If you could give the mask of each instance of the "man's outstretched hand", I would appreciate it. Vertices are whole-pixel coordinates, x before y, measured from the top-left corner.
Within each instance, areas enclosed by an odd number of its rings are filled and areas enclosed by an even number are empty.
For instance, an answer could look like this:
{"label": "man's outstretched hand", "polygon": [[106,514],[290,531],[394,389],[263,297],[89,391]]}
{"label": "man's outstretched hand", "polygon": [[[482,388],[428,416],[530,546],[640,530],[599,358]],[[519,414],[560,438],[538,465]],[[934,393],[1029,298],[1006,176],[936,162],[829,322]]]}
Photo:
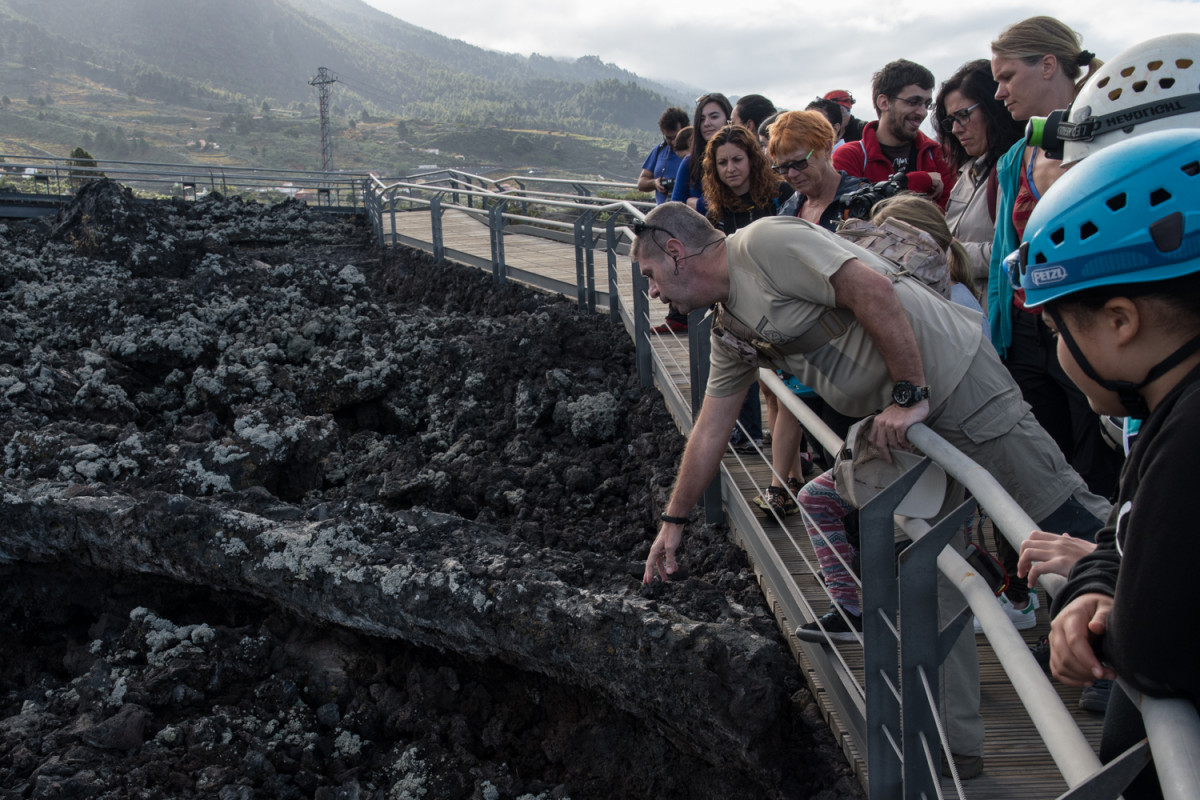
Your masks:
{"label": "man's outstretched hand", "polygon": [[661,526],[658,534],[652,545],[647,560],[643,580],[644,585],[651,583],[656,573],[664,581],[670,580],[672,575],[677,571],[676,553],[682,540],[683,526],[677,524],[664,522]]}

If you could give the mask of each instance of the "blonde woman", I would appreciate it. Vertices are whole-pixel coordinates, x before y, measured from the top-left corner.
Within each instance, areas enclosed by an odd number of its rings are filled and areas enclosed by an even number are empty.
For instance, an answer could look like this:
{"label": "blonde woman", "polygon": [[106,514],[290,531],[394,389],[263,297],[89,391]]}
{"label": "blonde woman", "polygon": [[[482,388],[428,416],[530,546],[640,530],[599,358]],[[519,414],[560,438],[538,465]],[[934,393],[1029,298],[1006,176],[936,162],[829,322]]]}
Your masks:
{"label": "blonde woman", "polygon": [[[1108,498],[1115,490],[1123,457],[1105,442],[1096,413],[1058,363],[1055,339],[1039,313],[1025,309],[1023,291],[1015,291],[1001,270],[1003,259],[1019,247],[1028,217],[1044,192],[1063,174],[1061,163],[1021,140],[1000,159],[998,170],[999,199],[989,271],[987,307],[993,343],[1041,423],[1094,493]],[[1081,45],[1080,35],[1053,17],[1037,16],[1018,22],[1003,31],[992,44],[991,68],[998,87],[995,95],[1018,121],[1070,106],[1079,88],[1102,63]]]}

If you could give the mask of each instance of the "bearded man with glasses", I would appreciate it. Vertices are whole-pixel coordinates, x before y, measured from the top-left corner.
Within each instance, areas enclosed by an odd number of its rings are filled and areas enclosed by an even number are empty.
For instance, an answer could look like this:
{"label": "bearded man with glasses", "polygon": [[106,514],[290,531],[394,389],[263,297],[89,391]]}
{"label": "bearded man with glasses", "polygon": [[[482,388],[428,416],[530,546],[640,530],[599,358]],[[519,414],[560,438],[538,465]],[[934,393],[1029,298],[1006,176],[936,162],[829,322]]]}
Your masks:
{"label": "bearded man with glasses", "polygon": [[907,189],[928,196],[943,209],[956,177],[939,144],[920,130],[933,103],[934,77],[928,69],[911,61],[900,59],[886,65],[873,76],[872,94],[874,106],[879,119],[866,125],[861,140],[843,144],[834,152],[833,164],[836,169],[874,183],[886,180],[896,173],[907,175]]}

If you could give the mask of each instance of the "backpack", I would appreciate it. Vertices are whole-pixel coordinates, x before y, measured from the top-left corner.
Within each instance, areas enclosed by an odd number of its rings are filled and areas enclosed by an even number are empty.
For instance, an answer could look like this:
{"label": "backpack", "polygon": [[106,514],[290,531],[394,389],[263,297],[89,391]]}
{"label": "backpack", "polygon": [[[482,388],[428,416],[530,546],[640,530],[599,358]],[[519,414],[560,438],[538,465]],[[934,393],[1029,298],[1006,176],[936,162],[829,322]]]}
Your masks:
{"label": "backpack", "polygon": [[888,260],[900,268],[899,275],[912,275],[945,298],[949,299],[952,284],[949,265],[945,252],[939,247],[931,235],[902,220],[889,217],[880,226],[863,219],[851,218],[842,222],[836,232],[838,236]]}

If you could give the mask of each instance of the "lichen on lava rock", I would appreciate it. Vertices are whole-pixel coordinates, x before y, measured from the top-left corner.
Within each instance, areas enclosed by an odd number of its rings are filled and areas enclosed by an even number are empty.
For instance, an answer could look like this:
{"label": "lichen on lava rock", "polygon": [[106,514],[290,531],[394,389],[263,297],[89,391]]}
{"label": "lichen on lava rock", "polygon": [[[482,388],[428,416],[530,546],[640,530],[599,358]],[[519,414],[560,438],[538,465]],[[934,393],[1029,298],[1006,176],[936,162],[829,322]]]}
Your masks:
{"label": "lichen on lava rock", "polygon": [[[360,219],[323,214],[291,201],[268,207],[213,195],[196,203],[143,203],[111,181],[90,183],[54,221],[0,224],[0,606],[22,655],[0,667],[0,786],[37,797],[89,783],[95,796],[298,796],[441,797],[794,796],[856,794],[834,747],[806,724],[799,678],[743,555],[720,529],[697,525],[686,541],[687,580],[643,588],[639,574],[683,444],[658,396],[638,386],[631,343],[622,328],[566,302],[410,251],[380,251]],[[648,751],[684,767],[669,773],[643,757]]]}

